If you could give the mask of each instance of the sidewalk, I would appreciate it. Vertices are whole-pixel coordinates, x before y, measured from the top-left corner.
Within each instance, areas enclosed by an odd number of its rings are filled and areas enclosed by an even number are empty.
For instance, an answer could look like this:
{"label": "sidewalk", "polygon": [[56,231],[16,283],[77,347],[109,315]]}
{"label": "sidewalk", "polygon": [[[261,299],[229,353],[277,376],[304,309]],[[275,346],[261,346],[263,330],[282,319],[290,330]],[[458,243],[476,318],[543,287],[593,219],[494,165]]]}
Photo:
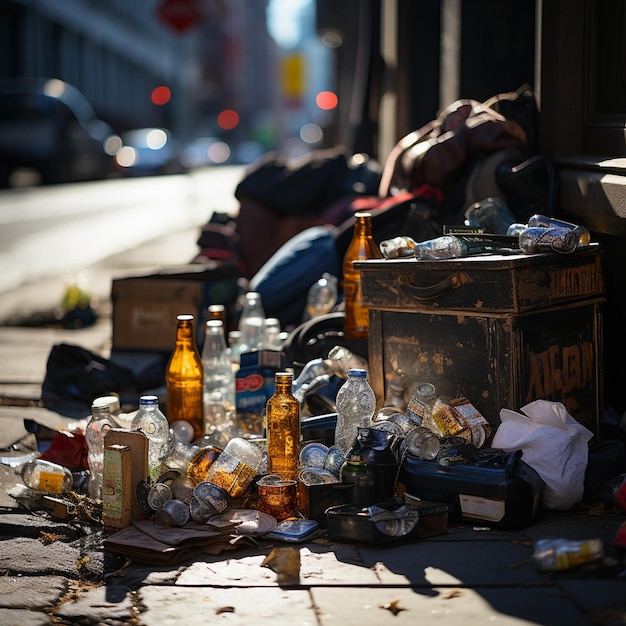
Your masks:
{"label": "sidewalk", "polygon": [[[399,624],[462,624],[469,626],[488,623],[504,625],[540,624],[548,626],[618,625],[626,623],[626,576],[611,554],[611,544],[624,517],[581,506],[567,512],[542,512],[529,528],[511,531],[449,522],[447,534],[391,547],[332,542],[324,533],[314,541],[293,546],[255,537],[256,546],[250,541],[238,542],[232,550],[216,556],[200,554],[190,561],[171,567],[153,567],[125,561],[101,550],[101,534],[89,526],[50,520],[20,508],[6,490],[19,479],[9,467],[0,465],[0,573],[0,626],[27,626],[43,624],[129,624],[169,626],[223,623],[255,626],[307,624],[313,626]],[[54,425],[65,418],[36,406],[50,348],[57,342],[75,343],[107,357],[111,336],[110,305],[107,301],[111,275],[123,270],[151,266],[156,257],[162,265],[184,263],[195,253],[195,232],[179,233],[108,261],[92,271],[92,292],[102,299],[99,322],[91,328],[73,331],[47,328],[0,327],[0,398],[12,399],[0,406],[0,441],[3,447],[24,435],[23,419],[30,418]],[[531,560],[534,540],[555,537],[574,539],[601,538],[608,557],[602,565],[554,574],[539,572]],[[39,310],[58,302],[60,284],[49,281],[0,298],[0,312]],[[299,584],[281,588],[273,570],[261,564],[275,546],[297,549],[301,560]]]}

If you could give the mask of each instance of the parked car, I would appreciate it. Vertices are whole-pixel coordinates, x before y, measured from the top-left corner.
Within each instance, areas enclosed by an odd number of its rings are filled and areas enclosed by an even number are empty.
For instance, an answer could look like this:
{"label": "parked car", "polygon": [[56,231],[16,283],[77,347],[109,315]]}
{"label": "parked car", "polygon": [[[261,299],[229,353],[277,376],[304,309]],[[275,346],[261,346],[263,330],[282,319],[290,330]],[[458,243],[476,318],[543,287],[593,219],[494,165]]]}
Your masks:
{"label": "parked car", "polygon": [[9,186],[12,173],[22,167],[37,171],[43,184],[106,178],[113,170],[112,158],[104,150],[104,140],[115,131],[106,123],[98,118],[91,105],[81,92],[66,82],[54,79],[8,79],[0,82],[0,188]]}
{"label": "parked car", "polygon": [[111,152],[110,146],[117,142],[113,155],[117,172],[123,176],[138,176],[180,174],[185,173],[188,168],[181,162],[181,146],[168,129],[156,127],[135,129],[120,133],[118,137],[110,137],[107,143]]}
{"label": "parked car", "polygon": [[183,149],[181,156],[182,161],[186,167],[195,168],[223,164],[230,163],[231,159],[231,148],[227,143],[215,137],[199,137],[189,142]]}

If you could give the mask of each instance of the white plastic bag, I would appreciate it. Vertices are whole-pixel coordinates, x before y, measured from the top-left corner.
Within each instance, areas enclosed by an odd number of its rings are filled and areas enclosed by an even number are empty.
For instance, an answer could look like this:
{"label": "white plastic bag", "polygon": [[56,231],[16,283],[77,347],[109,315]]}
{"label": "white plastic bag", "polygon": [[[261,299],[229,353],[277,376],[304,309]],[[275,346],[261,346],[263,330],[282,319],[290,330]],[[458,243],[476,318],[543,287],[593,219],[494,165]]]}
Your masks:
{"label": "white plastic bag", "polygon": [[584,488],[584,481],[588,458],[588,441],[594,436],[591,432],[571,417],[562,403],[538,400],[521,407],[522,414],[506,408],[500,410],[501,423],[497,429],[491,444],[493,448],[499,448],[507,451],[522,450],[522,459],[535,470],[543,480],[545,484],[542,494],[542,504],[546,509],[561,510],[568,510],[582,499]]}

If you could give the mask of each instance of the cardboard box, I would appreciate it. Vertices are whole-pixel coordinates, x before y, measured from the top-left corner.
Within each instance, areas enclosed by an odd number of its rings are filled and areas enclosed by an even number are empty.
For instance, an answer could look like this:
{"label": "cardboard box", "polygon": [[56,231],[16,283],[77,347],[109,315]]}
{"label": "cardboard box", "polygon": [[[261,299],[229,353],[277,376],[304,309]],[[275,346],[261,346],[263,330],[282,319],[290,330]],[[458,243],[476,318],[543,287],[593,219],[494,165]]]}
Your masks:
{"label": "cardboard box", "polygon": [[224,304],[228,313],[232,311],[238,295],[237,280],[239,273],[234,263],[215,262],[158,268],[139,274],[129,274],[113,278],[111,295],[113,310],[113,335],[112,346],[114,350],[142,350],[171,351],[175,340],[177,315],[185,313],[194,315],[196,336],[199,344],[203,341],[207,307],[212,304]]}
{"label": "cardboard box", "polygon": [[109,429],[105,436],[105,447],[121,446],[129,448],[131,452],[130,462],[131,466],[129,479],[130,483],[129,487],[130,495],[130,516],[131,520],[136,520],[143,519],[147,516],[143,512],[142,507],[137,498],[137,485],[148,477],[149,472],[148,461],[148,438],[144,433],[138,430],[133,431],[120,428]]}
{"label": "cardboard box", "polygon": [[103,482],[102,502],[103,506],[103,523],[106,530],[115,530],[127,527],[130,523],[131,519],[132,485],[131,474],[132,453],[130,447],[114,444],[105,448],[104,453]]}

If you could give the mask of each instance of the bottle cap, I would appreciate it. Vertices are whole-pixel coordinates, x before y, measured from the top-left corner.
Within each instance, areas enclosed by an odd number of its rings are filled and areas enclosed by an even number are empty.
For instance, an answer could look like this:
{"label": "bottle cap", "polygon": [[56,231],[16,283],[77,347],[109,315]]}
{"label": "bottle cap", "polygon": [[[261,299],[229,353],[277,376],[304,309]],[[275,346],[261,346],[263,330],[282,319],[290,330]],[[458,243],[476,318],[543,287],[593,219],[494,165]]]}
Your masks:
{"label": "bottle cap", "polygon": [[111,412],[120,410],[120,404],[119,397],[114,395],[109,395],[107,396],[102,396],[95,399],[92,404],[92,407],[108,406]]}
{"label": "bottle cap", "polygon": [[362,377],[366,377],[368,372],[364,369],[352,368],[348,370],[348,376]]}
{"label": "bottle cap", "polygon": [[155,395],[145,395],[140,397],[139,404],[142,405],[153,405],[158,404],[158,397]]}

